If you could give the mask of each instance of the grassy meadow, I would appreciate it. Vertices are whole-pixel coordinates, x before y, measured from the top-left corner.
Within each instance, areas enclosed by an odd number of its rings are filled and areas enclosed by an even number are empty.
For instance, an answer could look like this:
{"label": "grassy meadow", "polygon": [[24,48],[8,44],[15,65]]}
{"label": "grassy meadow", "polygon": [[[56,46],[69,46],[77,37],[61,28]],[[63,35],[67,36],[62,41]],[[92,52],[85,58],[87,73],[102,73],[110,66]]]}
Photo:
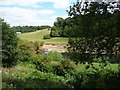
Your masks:
{"label": "grassy meadow", "polygon": [[18,37],[25,40],[34,41],[44,41],[45,44],[67,44],[68,40],[68,38],[60,37],[56,37],[49,39],[43,39],[44,36],[50,34],[50,30],[46,29],[42,29],[44,30],[39,30],[34,32],[26,33],[24,33],[18,34]]}

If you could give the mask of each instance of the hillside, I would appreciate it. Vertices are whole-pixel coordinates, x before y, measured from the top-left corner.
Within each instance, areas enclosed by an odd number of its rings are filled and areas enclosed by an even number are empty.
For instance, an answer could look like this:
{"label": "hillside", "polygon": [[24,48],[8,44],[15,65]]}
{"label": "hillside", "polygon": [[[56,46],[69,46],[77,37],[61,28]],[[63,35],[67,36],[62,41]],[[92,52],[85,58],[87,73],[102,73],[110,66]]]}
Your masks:
{"label": "hillside", "polygon": [[49,39],[43,39],[43,35],[44,36],[50,33],[50,30],[46,29],[42,29],[44,30],[39,30],[34,32],[26,33],[24,33],[18,34],[18,37],[22,39],[33,41],[44,41],[45,44],[67,44],[68,38],[58,37],[53,38]]}

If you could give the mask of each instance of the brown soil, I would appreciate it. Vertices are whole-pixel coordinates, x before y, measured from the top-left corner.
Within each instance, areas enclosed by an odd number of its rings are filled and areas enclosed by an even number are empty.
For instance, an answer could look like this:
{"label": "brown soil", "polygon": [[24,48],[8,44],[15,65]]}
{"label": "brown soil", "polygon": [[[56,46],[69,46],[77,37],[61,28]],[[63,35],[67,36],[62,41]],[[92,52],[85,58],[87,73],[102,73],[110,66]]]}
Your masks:
{"label": "brown soil", "polygon": [[67,45],[59,45],[55,44],[57,45],[53,44],[46,44],[42,46],[42,49],[45,51],[53,51],[62,52],[60,53],[65,52],[67,51],[66,47],[67,49]]}

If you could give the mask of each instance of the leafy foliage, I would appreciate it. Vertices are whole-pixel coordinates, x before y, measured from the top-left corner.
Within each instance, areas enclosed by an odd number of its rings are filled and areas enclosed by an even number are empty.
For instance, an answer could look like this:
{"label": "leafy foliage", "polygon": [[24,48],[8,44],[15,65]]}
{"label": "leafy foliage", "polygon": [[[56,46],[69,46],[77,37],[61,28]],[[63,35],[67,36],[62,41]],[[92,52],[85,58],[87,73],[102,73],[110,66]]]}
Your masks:
{"label": "leafy foliage", "polygon": [[17,50],[18,39],[16,33],[12,30],[10,28],[9,24],[8,24],[3,20],[1,18],[2,28],[2,60],[3,66],[10,67],[8,66],[12,66],[15,61],[16,61],[15,58]]}
{"label": "leafy foliage", "polygon": [[[8,73],[8,74],[4,72],[3,73],[3,89],[8,89],[13,88],[20,89],[31,88],[32,90],[32,88],[36,89],[35,88],[39,89],[44,88],[60,88],[65,86],[65,81],[64,77],[61,77],[50,73],[46,73],[42,72],[30,67],[32,69],[27,70],[29,71],[22,72],[18,72]],[[24,66],[24,68],[29,68],[25,66]],[[29,63],[26,64],[29,65]]]}
{"label": "leafy foliage", "polygon": [[71,18],[69,17],[65,19],[61,18],[62,17],[57,17],[57,21],[53,23],[55,24],[54,25],[51,29],[50,36],[53,37],[63,37],[74,36],[70,34],[69,30],[69,28],[70,30],[73,25]]}
{"label": "leafy foliage", "polygon": [[17,48],[21,51],[27,51],[36,52],[36,54],[41,53],[42,53],[42,51],[41,47],[43,46],[43,42],[37,41],[31,41],[23,40],[19,40],[19,42]]}
{"label": "leafy foliage", "polygon": [[50,39],[51,38],[49,34],[47,35],[46,35],[42,38],[45,39]]}
{"label": "leafy foliage", "polygon": [[[107,89],[116,88],[120,88],[119,84],[120,82],[120,73],[119,71],[115,72],[116,71],[111,71],[111,69],[106,70],[104,69],[93,70],[89,71],[85,71],[81,73],[79,73],[75,71],[71,75],[71,72],[69,70],[72,68],[68,66],[72,64],[68,63],[67,65],[68,61],[63,61],[67,64],[62,64],[65,65],[60,67],[64,67],[64,70],[66,70],[68,74],[67,73],[64,77],[60,75],[60,76],[57,75],[52,73],[46,72],[42,72],[36,69],[35,70],[35,65],[29,62],[24,62],[20,63],[17,65],[15,70],[11,70],[9,73],[3,70],[2,74],[3,78],[2,82],[3,84],[3,89],[17,88],[17,89],[34,88],[40,89],[41,88],[72,88],[76,89],[89,88],[101,88],[106,90]],[[67,66],[69,67],[66,67]]]}
{"label": "leafy foliage", "polygon": [[59,64],[52,64],[52,62],[58,62],[64,60],[63,56],[57,52],[50,52],[46,55],[47,54],[42,54],[34,55],[33,60],[34,65],[35,64],[37,69],[43,72],[50,72],[54,73],[55,70],[54,66],[55,67]]}
{"label": "leafy foliage", "polygon": [[55,67],[55,74],[59,75],[60,76],[64,76],[68,74],[72,75],[74,72],[75,65],[72,61],[68,60],[64,60],[60,62],[60,64]]}
{"label": "leafy foliage", "polygon": [[56,51],[54,52],[50,51],[47,56],[47,59],[53,61],[60,61],[64,60],[63,56],[61,55],[63,54],[61,54]]}
{"label": "leafy foliage", "polygon": [[14,26],[10,28],[16,32],[20,32],[22,33],[33,32],[39,30],[50,28],[50,26],[46,25],[42,26]]}
{"label": "leafy foliage", "polygon": [[[113,59],[120,59],[119,55],[120,53],[120,37],[119,30],[120,30],[119,26],[120,10],[119,6],[120,4],[119,3],[115,4],[118,5],[117,10],[113,7],[110,8],[111,3],[105,4],[107,3],[102,2],[98,3],[96,2],[92,2],[88,4],[87,2],[81,3],[82,2],[78,2],[72,7],[70,7],[70,11],[68,11],[69,15],[73,17],[65,19],[65,22],[62,18],[58,18],[58,21],[54,23],[54,28],[52,31],[51,35],[60,36],[68,36],[70,37],[69,42],[69,46],[68,48],[69,52],[73,54],[75,60],[76,60],[77,64],[79,61],[84,63],[89,62],[93,62],[94,59],[99,60],[100,58],[100,61],[98,65],[100,67],[94,67],[94,65],[88,66],[91,64],[87,63],[86,66],[83,66],[87,69],[86,70],[80,71],[82,68],[79,70],[77,65],[72,61],[68,59],[64,59],[62,55],[56,52],[50,52],[46,55],[47,54],[39,54],[38,50],[40,49],[43,44],[43,43],[38,42],[20,41],[18,45],[17,46],[17,41],[16,34],[11,31],[10,32],[9,25],[6,24],[6,22],[2,21],[3,25],[3,59],[4,65],[10,66],[13,62],[13,60],[17,60],[19,61],[15,67],[16,71],[15,70],[6,72],[6,71],[2,73],[3,79],[3,88],[11,89],[16,88],[16,89],[33,88],[68,88],[80,89],[83,88],[101,88],[107,90],[105,89],[116,88],[120,88],[119,84],[120,82],[120,65],[117,66],[119,66],[118,71],[112,71],[111,68],[107,69],[105,69],[106,64],[106,60]],[[84,7],[80,6],[84,4]],[[6,42],[9,41],[11,42]],[[9,68],[12,69],[14,68]]]}
{"label": "leafy foliage", "polygon": [[[120,53],[120,34],[118,34],[120,30],[118,25],[120,25],[120,11],[119,2],[110,3],[100,2],[89,2],[91,3],[85,2],[78,2],[72,6],[70,6],[70,10],[68,12],[69,15],[72,16],[74,26],[72,27],[71,31],[71,33],[73,28],[74,32],[73,34],[75,38],[70,38],[69,41],[69,51],[74,55],[78,54],[77,59],[79,59],[81,61],[80,59],[81,57],[84,62],[84,59],[89,60],[91,60],[92,57],[90,56],[101,57],[105,60],[104,58],[108,57],[111,58],[112,56],[119,55]],[[111,5],[111,4],[113,4],[112,8]],[[114,5],[115,4],[117,5]]]}
{"label": "leafy foliage", "polygon": [[[41,71],[44,72],[49,72],[50,67],[49,64],[50,61],[46,59],[46,58],[45,54],[41,54],[43,55],[36,56],[34,62],[32,62],[36,65],[36,69]],[[37,57],[39,58],[36,58]]]}

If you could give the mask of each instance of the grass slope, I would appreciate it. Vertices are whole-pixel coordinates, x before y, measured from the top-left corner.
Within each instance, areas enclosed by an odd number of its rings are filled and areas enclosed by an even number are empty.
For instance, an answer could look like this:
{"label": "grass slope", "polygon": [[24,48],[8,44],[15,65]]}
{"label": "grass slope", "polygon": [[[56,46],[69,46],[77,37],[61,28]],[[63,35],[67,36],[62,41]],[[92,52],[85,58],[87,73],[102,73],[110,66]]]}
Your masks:
{"label": "grass slope", "polygon": [[33,41],[44,41],[44,43],[49,44],[67,44],[68,40],[68,38],[58,37],[53,38],[49,39],[43,39],[43,35],[44,36],[48,34],[50,34],[50,30],[46,29],[42,29],[44,30],[39,30],[35,32],[25,33],[18,34],[18,36],[21,40],[22,39]]}

